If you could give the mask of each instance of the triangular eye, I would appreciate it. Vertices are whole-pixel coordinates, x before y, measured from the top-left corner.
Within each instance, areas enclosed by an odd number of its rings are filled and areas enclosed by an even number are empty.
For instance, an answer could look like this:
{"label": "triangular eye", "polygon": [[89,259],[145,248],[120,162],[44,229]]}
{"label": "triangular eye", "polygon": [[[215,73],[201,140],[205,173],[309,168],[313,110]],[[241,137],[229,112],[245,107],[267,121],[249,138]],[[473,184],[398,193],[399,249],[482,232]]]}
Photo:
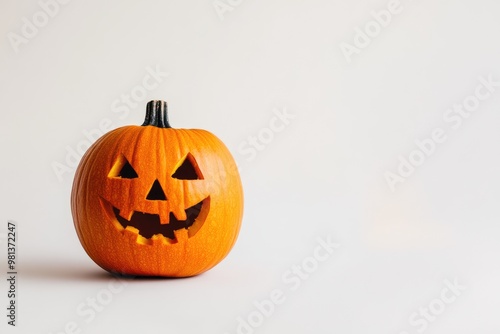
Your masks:
{"label": "triangular eye", "polygon": [[138,176],[138,175],[134,169],[128,161],[123,155],[120,155],[116,161],[109,174],[108,173],[108,177],[112,177],[125,178],[130,179],[139,177]]}
{"label": "triangular eye", "polygon": [[172,176],[174,178],[184,180],[192,180],[203,179],[201,172],[193,156],[189,152],[180,165],[176,170]]}
{"label": "triangular eye", "polygon": [[124,178],[137,178],[138,176],[136,172],[133,168],[128,161],[127,161],[120,171],[119,175],[117,176]]}

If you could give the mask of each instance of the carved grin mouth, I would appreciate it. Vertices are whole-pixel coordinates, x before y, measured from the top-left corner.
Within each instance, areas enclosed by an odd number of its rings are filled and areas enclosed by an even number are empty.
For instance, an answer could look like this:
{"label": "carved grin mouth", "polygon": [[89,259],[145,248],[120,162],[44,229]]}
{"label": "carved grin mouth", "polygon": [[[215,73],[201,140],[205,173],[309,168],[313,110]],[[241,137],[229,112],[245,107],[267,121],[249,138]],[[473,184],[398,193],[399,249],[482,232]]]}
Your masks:
{"label": "carved grin mouth", "polygon": [[[151,214],[134,211],[129,221],[128,220],[119,215],[120,210],[113,206],[113,211],[116,218],[124,229],[130,226],[136,228],[141,236],[148,239],[155,235],[160,234],[172,240],[177,240],[174,231],[185,229],[189,230],[189,229],[196,221],[204,205],[208,205],[208,198],[185,210],[186,216],[186,220],[178,220],[173,213],[170,213],[168,224],[161,224],[159,214]],[[191,238],[201,226],[199,226],[194,233],[190,234]]]}

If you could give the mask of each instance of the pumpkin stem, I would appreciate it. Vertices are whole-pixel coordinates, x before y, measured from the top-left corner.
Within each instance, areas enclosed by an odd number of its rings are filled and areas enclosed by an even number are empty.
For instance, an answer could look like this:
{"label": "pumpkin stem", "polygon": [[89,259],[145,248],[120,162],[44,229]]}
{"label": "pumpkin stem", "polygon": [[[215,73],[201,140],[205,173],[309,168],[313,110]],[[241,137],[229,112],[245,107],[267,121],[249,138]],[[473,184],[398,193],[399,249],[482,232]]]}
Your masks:
{"label": "pumpkin stem", "polygon": [[148,103],[146,109],[146,115],[145,120],[142,126],[146,126],[150,125],[155,126],[161,128],[171,128],[171,127],[168,121],[167,104],[165,101],[157,100],[153,100]]}

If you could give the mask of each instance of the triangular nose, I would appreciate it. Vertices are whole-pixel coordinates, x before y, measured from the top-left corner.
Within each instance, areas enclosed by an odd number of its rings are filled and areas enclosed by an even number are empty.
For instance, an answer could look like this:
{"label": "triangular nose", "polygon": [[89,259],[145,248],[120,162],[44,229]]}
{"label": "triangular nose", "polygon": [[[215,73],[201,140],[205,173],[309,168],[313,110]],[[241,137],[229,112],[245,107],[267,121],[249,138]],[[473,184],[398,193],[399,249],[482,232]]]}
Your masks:
{"label": "triangular nose", "polygon": [[156,179],[151,188],[148,194],[146,199],[149,200],[167,200],[166,196],[158,180]]}

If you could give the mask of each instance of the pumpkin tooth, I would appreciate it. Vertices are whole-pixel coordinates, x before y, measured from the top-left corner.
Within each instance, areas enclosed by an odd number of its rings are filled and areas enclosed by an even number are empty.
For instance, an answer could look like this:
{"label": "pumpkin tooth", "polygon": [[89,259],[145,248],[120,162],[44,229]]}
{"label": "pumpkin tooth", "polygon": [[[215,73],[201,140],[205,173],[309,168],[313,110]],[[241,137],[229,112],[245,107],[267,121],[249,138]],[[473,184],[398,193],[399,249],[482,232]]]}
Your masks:
{"label": "pumpkin tooth", "polygon": [[130,226],[128,226],[123,230],[123,234],[128,237],[128,238],[132,240],[136,240],[136,239],[139,234],[139,230],[137,228]]}
{"label": "pumpkin tooth", "polygon": [[159,215],[160,219],[160,224],[165,225],[165,224],[169,224],[170,222],[170,216],[168,212],[165,214],[161,214]]}
{"label": "pumpkin tooth", "polygon": [[187,218],[186,211],[182,209],[176,209],[172,210],[172,213],[178,221],[185,221]]}
{"label": "pumpkin tooth", "polygon": [[120,208],[119,214],[121,217],[129,221],[130,221],[134,212],[134,210],[122,208],[121,210]]}
{"label": "pumpkin tooth", "polygon": [[139,234],[138,233],[136,240],[137,243],[145,245],[151,245],[155,242],[151,239],[148,239]]}
{"label": "pumpkin tooth", "polygon": [[168,238],[160,234],[155,234],[150,240],[152,241],[152,245],[169,245],[175,243],[175,241]]}
{"label": "pumpkin tooth", "polygon": [[176,242],[182,242],[180,243],[187,241],[188,237],[188,230],[184,228],[183,229],[175,230],[174,232],[176,240]]}

